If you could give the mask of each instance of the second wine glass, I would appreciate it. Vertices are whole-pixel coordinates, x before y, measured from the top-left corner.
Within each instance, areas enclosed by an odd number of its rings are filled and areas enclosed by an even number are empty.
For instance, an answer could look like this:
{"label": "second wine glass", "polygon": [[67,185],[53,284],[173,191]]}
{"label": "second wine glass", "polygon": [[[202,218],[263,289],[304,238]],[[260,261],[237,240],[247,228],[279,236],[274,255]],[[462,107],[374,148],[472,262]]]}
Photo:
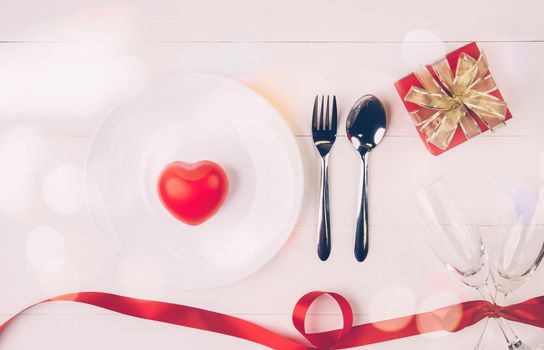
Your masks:
{"label": "second wine glass", "polygon": [[[415,200],[427,226],[426,237],[430,247],[439,260],[451,271],[455,273],[461,282],[478,290],[485,300],[492,301],[493,297],[490,288],[492,284],[486,251],[478,228],[470,222],[455,203],[448,191],[444,178],[438,181],[420,188],[415,192]],[[491,324],[490,320],[486,319],[485,328],[475,349],[480,350],[484,349]]]}
{"label": "second wine glass", "polygon": [[[503,305],[507,296],[525,283],[534,273],[541,263],[544,257],[544,185],[542,181],[518,175],[504,186],[500,200],[500,209],[494,234],[490,242],[490,249],[492,253],[491,268],[497,290],[496,301],[497,305]],[[510,349],[519,349],[528,350],[532,348],[522,342],[516,337],[511,339]],[[507,323],[504,319],[498,319],[499,324],[503,325],[505,329],[509,329]]]}

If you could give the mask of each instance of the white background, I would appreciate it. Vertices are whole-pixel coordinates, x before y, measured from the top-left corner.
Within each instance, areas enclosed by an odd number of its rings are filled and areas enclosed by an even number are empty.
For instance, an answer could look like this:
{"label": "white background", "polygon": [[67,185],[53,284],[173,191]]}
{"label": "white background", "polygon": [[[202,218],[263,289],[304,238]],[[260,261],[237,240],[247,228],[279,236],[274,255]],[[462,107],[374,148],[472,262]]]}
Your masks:
{"label": "white background", "polygon": [[[440,174],[454,172],[466,187],[462,198],[471,217],[488,237],[493,234],[494,194],[501,179],[519,173],[540,177],[544,174],[544,27],[541,22],[544,5],[541,1],[460,0],[456,1],[286,1],[96,0],[3,0],[0,4],[0,315],[2,321],[31,303],[56,294],[84,290],[97,290],[191,305],[237,315],[292,336],[297,336],[290,320],[292,307],[301,295],[312,290],[339,291],[353,303],[357,323],[414,313],[477,297],[476,293],[448,274],[427,248],[409,196],[415,184]],[[306,187],[302,215],[287,245],[266,267],[243,281],[221,288],[199,291],[169,289],[147,280],[122,265],[99,238],[83,202],[85,161],[96,129],[117,101],[139,85],[157,77],[180,72],[207,72],[240,80],[263,95],[281,112],[296,137],[304,163]],[[393,81],[471,40],[479,41],[489,60],[493,74],[515,118],[494,134],[484,134],[436,159],[423,146],[394,89]],[[0,337],[0,349],[18,350],[37,349],[257,349],[261,346],[223,336],[125,317],[86,306],[56,302],[27,311]],[[359,163],[345,137],[344,124],[348,109],[359,96],[372,92],[384,101],[391,121],[385,138],[370,160],[371,254],[365,264],[356,263],[352,252]],[[340,135],[333,149],[330,163],[333,252],[328,262],[322,264],[315,255],[316,198],[319,162],[310,137],[311,104],[316,93],[335,93],[340,103]],[[370,349],[471,349],[481,330],[481,324],[457,334],[438,333],[366,347]],[[313,309],[309,328],[325,330],[340,325],[335,306],[326,302]],[[512,303],[544,293],[544,268],[511,298]],[[544,342],[543,330],[517,324],[513,325],[529,343]],[[505,348],[499,332],[494,330],[491,349]]]}

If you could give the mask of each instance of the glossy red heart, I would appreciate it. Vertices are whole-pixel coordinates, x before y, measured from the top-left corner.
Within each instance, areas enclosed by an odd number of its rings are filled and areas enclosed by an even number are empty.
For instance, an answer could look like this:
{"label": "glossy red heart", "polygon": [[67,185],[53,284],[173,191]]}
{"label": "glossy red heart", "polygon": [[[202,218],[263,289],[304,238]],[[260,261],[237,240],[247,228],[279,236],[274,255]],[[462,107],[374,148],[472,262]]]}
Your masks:
{"label": "glossy red heart", "polygon": [[193,164],[177,161],[167,165],[160,174],[157,190],[162,203],[167,210],[175,217],[181,221],[190,225],[198,225],[204,222],[216,214],[226,199],[229,187],[228,180],[226,173],[220,165],[210,161],[200,161]]}

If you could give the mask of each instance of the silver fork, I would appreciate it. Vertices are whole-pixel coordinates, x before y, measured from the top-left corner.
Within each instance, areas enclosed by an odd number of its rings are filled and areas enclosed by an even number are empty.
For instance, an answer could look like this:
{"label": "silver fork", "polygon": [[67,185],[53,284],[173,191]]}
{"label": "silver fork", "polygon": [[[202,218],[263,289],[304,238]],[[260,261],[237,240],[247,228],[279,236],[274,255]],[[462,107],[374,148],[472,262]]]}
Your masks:
{"label": "silver fork", "polygon": [[331,251],[330,215],[329,202],[328,171],[328,160],[330,151],[336,139],[337,127],[337,110],[336,97],[333,95],[332,107],[332,111],[329,113],[329,96],[327,96],[326,107],[324,103],[324,95],[321,99],[321,108],[318,108],[318,96],[316,96],[314,103],[312,121],[312,134],[313,140],[322,161],[321,164],[320,196],[319,221],[317,243],[317,251],[319,258],[323,261],[327,260]]}

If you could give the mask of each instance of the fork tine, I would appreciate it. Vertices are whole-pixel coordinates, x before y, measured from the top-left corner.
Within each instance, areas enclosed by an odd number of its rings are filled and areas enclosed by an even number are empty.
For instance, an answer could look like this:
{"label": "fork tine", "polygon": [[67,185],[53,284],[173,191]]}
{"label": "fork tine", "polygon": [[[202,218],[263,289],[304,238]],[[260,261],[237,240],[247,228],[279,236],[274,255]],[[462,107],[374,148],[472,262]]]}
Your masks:
{"label": "fork tine", "polygon": [[312,129],[317,130],[318,127],[317,122],[317,116],[318,110],[317,112],[318,106],[318,95],[316,95],[314,102],[312,118]]}
{"label": "fork tine", "polygon": [[327,96],[326,109],[325,125],[324,128],[326,130],[330,130],[330,122],[329,113],[330,115],[329,108],[329,96]]}
{"label": "fork tine", "polygon": [[323,94],[321,101],[320,119],[319,120],[319,129],[322,130],[324,129],[324,123],[323,119],[324,115],[324,96]]}
{"label": "fork tine", "polygon": [[336,99],[335,95],[333,95],[332,112],[331,128],[336,134],[337,128],[337,106]]}

